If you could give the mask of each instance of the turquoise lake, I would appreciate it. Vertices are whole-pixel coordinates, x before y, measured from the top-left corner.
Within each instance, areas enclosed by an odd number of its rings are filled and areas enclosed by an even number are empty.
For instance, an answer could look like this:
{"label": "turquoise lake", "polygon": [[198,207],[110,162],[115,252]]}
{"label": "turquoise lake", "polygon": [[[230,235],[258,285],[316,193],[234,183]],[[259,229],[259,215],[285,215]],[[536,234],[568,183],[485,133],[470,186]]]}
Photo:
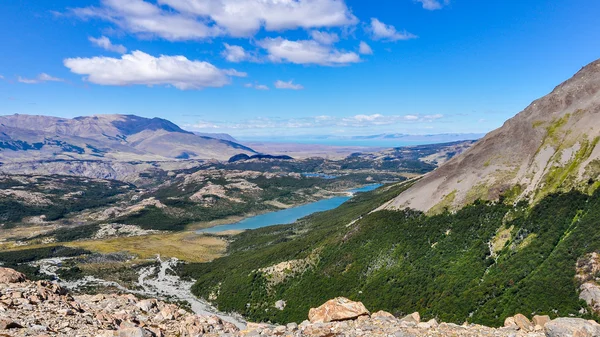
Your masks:
{"label": "turquoise lake", "polygon": [[[200,230],[196,233],[213,233],[232,230],[240,230],[255,229],[268,226],[284,224],[290,224],[295,222],[299,219],[314,213],[330,210],[338,207],[352,198],[348,196],[341,196],[322,200],[312,203],[279,211],[272,212],[248,218],[236,223],[222,225],[206,229]],[[380,184],[375,184],[348,191],[353,193],[366,192],[371,191],[381,186]]]}

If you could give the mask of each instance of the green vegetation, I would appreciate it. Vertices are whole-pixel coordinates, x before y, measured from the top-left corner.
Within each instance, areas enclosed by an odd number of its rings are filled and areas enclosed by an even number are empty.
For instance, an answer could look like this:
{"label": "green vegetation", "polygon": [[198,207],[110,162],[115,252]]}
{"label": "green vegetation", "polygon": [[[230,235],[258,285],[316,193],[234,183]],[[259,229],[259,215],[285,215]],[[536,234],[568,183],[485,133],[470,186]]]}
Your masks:
{"label": "green vegetation", "polygon": [[569,120],[571,116],[570,114],[565,114],[562,118],[556,119],[546,128],[547,133],[545,139],[543,143],[552,145],[561,144],[564,135],[560,132],[561,128],[566,125]]}
{"label": "green vegetation", "polygon": [[91,253],[88,251],[83,249],[60,246],[55,246],[53,247],[48,247],[28,249],[9,251],[0,252],[0,261],[4,267],[9,267],[26,274],[29,279],[35,280],[47,278],[47,275],[41,274],[38,268],[28,265],[27,263],[43,259],[59,257],[72,257]]}
{"label": "green vegetation", "polygon": [[[308,217],[293,225],[271,227],[243,233],[229,246],[229,255],[206,264],[188,264],[181,272],[198,280],[193,290],[199,297],[210,298],[222,310],[239,312],[252,320],[278,322],[303,321],[309,309],[337,296],[344,296],[361,301],[372,310],[386,310],[397,315],[418,311],[426,318],[436,317],[441,320],[455,323],[470,322],[500,326],[505,318],[516,313],[592,317],[579,311],[587,306],[578,297],[575,270],[577,258],[600,249],[600,233],[597,229],[597,221],[600,217],[600,192],[590,195],[574,192],[547,195],[530,209],[522,202],[514,206],[501,203],[476,202],[456,212],[430,216],[414,211],[391,211],[369,212],[402,191],[407,186],[397,185],[361,195],[337,209]],[[317,255],[315,265],[289,275],[275,285],[267,286],[269,276],[260,269],[286,261],[305,259]],[[274,308],[276,300],[285,300],[288,305],[282,312]],[[489,242],[495,247],[490,251]]]}
{"label": "green vegetation", "polygon": [[454,190],[453,191],[444,197],[441,202],[436,205],[429,210],[428,214],[431,215],[435,215],[446,212],[450,210],[455,200],[457,192],[458,191]]}
{"label": "green vegetation", "polygon": [[95,180],[86,178],[54,175],[50,176],[29,176],[23,175],[17,180],[9,176],[0,177],[0,188],[20,192],[34,199],[41,199],[37,203],[14,194],[9,194],[0,198],[0,223],[5,223],[5,228],[12,228],[26,217],[37,216],[45,216],[45,221],[52,221],[61,219],[70,213],[109,205],[117,201],[117,195],[131,191],[133,186],[125,183],[107,180]]}
{"label": "green vegetation", "polygon": [[[535,202],[548,194],[557,191],[566,191],[579,186],[574,186],[573,182],[578,181],[577,177],[579,168],[590,156],[600,140],[600,137],[597,137],[591,141],[584,139],[579,142],[580,147],[577,152],[575,152],[570,160],[565,164],[556,163],[556,165],[550,168],[549,172],[545,177],[545,181],[543,187],[536,193]],[[560,155],[555,159],[560,161]]]}

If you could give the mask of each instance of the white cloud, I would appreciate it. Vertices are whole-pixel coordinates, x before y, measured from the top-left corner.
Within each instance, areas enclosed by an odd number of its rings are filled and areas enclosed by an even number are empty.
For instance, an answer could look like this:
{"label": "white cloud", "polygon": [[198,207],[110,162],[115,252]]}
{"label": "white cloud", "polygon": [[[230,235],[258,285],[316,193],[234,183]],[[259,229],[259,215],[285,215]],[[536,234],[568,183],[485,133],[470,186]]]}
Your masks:
{"label": "white cloud", "polygon": [[2,75],[0,75],[0,79],[4,79],[4,76]]}
{"label": "white cloud", "polygon": [[371,18],[371,24],[368,30],[371,34],[374,40],[394,41],[403,40],[407,40],[417,38],[417,36],[411,33],[405,31],[403,32],[398,32],[394,26],[386,24],[380,21],[376,18]]}
{"label": "white cloud", "polygon": [[330,45],[335,43],[339,41],[339,37],[336,33],[332,33],[324,32],[316,30],[314,30],[310,32],[312,39],[318,42],[319,43],[326,45]]}
{"label": "white cloud", "polygon": [[157,0],[153,2],[141,0],[101,0],[101,6],[72,9],[73,13],[83,18],[94,17],[109,21],[127,31],[136,34],[147,34],[170,40],[194,40],[226,35],[241,37],[252,36],[263,27],[268,31],[278,31],[301,28],[338,27],[353,25],[359,22],[342,0]]}
{"label": "white cloud", "polygon": [[442,8],[450,4],[450,0],[442,0],[444,1],[436,0],[414,0],[417,2],[421,3],[424,9],[431,10],[437,10]]}
{"label": "white cloud", "polygon": [[253,88],[257,90],[264,90],[262,91],[270,90],[270,88],[266,85],[255,83],[248,83],[244,85],[247,88]]}
{"label": "white cloud", "polygon": [[268,38],[258,42],[259,46],[267,50],[269,60],[276,62],[288,62],[298,64],[316,64],[329,66],[340,65],[346,65],[352,63],[356,63],[361,61],[359,55],[353,52],[347,52],[336,49],[329,46],[323,45],[313,40],[304,40],[292,41],[279,37],[277,38]]}
{"label": "white cloud", "polygon": [[301,129],[330,128],[347,128],[360,129],[364,128],[389,127],[403,125],[409,125],[427,123],[443,118],[443,115],[406,115],[361,114],[347,117],[337,117],[324,115],[312,117],[298,118],[266,118],[264,117],[252,119],[237,123],[223,122],[203,122],[220,129],[239,130],[264,129]]}
{"label": "white cloud", "polygon": [[224,43],[225,50],[221,54],[227,61],[237,63],[245,61],[260,62],[259,58],[252,53],[246,51],[243,47],[235,45],[231,45]]}
{"label": "white cloud", "polygon": [[157,0],[161,4],[166,5],[182,13],[203,18],[209,18],[233,36],[252,36],[263,26],[267,31],[279,31],[298,28],[337,27],[356,24],[358,20],[350,11],[343,0]]}
{"label": "white cloud", "polygon": [[152,3],[141,0],[101,0],[102,7],[94,7],[76,8],[72,10],[74,14],[84,19],[91,18],[99,18],[111,22],[126,31],[144,36],[157,36],[167,40],[175,41],[180,40],[195,40],[208,38],[223,35],[224,31],[220,27],[207,25],[204,22],[192,17],[171,11],[165,10]]}
{"label": "white cloud", "polygon": [[286,82],[281,80],[277,80],[274,85],[278,89],[284,89],[297,90],[301,90],[305,88],[302,85],[298,84],[294,84],[292,80]]}
{"label": "white cloud", "polygon": [[41,73],[35,78],[24,78],[20,76],[18,78],[18,82],[28,84],[36,84],[46,82],[64,82],[64,79],[51,76],[46,73]]}
{"label": "white cloud", "polygon": [[115,45],[111,42],[109,38],[105,36],[98,37],[100,38],[89,37],[89,41],[98,46],[106,50],[118,53],[123,54],[127,52],[127,48],[122,45]]}
{"label": "white cloud", "polygon": [[359,47],[359,53],[365,55],[371,55],[373,54],[373,50],[372,49],[366,42],[362,41],[361,40]]}
{"label": "white cloud", "polygon": [[63,64],[74,73],[85,76],[86,80],[96,84],[121,86],[132,85],[171,85],[181,90],[200,89],[207,87],[223,87],[231,82],[230,76],[245,77],[247,74],[231,69],[220,69],[207,62],[190,60],[183,56],[163,56],[155,57],[140,51],[134,51],[130,54],[122,55],[121,58],[100,57],[86,58],[70,58],[64,60]]}

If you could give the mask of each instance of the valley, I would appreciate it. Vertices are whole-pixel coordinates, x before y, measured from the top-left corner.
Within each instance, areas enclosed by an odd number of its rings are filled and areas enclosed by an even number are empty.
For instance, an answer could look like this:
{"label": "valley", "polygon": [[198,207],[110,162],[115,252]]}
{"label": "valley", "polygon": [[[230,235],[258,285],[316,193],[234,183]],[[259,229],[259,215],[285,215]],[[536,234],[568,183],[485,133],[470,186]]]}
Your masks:
{"label": "valley", "polygon": [[14,1],[0,1],[0,228],[0,337],[600,337],[600,46],[600,1],[328,0],[128,0]]}
{"label": "valley", "polygon": [[[345,157],[334,159],[322,158],[314,155],[299,159],[271,155],[235,156],[227,160],[182,159],[154,161],[124,161],[113,158],[82,159],[77,158],[27,161],[11,159],[31,149],[4,148],[1,167],[0,192],[3,197],[0,203],[0,264],[25,273],[31,279],[54,279],[76,293],[101,293],[122,292],[157,298],[191,307],[196,313],[217,312],[210,304],[192,298],[191,288],[194,278],[179,279],[174,273],[181,274],[186,263],[206,263],[230,254],[230,249],[244,229],[294,222],[313,213],[327,211],[382,185],[414,178],[430,171],[471,146],[473,140],[443,144],[347,153]],[[168,263],[168,275],[152,272],[158,270],[157,257],[162,258],[161,269]],[[140,279],[149,272],[154,276],[151,287]],[[248,226],[227,226],[241,221],[255,224]]]}

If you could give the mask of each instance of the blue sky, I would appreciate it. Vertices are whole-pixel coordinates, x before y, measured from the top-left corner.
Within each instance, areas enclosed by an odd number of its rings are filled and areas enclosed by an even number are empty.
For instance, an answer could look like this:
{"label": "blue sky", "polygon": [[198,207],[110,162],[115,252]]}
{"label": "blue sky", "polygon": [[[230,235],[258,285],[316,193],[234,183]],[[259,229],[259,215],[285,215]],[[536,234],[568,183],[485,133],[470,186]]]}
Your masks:
{"label": "blue sky", "polygon": [[384,133],[428,134],[486,132],[495,128],[600,55],[600,27],[597,23],[600,7],[598,0],[548,0],[510,1],[456,0],[166,0],[22,1],[11,0],[0,3],[0,114],[38,114],[68,117],[98,114],[128,114],[166,118],[187,129],[209,132],[227,132],[242,138],[317,135],[364,135]]}

